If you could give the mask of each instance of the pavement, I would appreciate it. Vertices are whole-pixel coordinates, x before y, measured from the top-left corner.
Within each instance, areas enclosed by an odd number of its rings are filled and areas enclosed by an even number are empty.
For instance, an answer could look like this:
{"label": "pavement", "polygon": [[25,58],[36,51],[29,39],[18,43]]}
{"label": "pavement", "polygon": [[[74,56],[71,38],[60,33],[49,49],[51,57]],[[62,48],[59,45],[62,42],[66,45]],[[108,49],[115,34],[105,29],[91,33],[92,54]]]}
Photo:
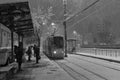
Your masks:
{"label": "pavement", "polygon": [[[0,67],[0,80],[75,80],[66,72],[56,63],[52,60],[51,60],[43,54],[41,54],[41,59],[40,59],[38,64],[35,63],[35,59],[34,55],[31,59],[33,60],[29,62],[25,61],[22,65],[22,71],[17,72],[17,63],[13,63],[5,67]],[[75,53],[78,54],[83,55],[82,53],[78,52],[79,53]],[[84,55],[87,56],[92,57],[89,55]],[[25,58],[27,58],[26,56]]]}
{"label": "pavement", "polygon": [[35,63],[35,59],[36,58],[32,57],[32,61],[23,63],[22,66],[22,71],[20,71],[14,74],[9,80],[74,80],[71,76],[66,73],[68,72],[66,72],[59,66],[57,66],[59,65],[52,60],[50,60],[43,54],[41,54],[41,59],[40,59],[38,64]]}
{"label": "pavement", "polygon": [[17,63],[15,62],[13,63],[12,63],[6,66],[0,66],[0,80],[8,80],[11,76],[17,72]]}

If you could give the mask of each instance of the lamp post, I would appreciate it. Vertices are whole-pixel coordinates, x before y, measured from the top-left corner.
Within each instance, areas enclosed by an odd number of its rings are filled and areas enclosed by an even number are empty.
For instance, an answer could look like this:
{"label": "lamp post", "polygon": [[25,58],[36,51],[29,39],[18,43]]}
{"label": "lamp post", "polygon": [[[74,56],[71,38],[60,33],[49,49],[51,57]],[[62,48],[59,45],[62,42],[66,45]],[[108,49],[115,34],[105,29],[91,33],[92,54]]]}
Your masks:
{"label": "lamp post", "polygon": [[78,34],[74,29],[73,33],[75,37],[75,49],[77,46],[77,42]]}
{"label": "lamp post", "polygon": [[67,15],[66,17],[67,12],[66,12],[67,0],[63,0],[64,12],[64,19],[63,23],[64,27],[64,32],[65,44],[65,57],[67,57],[67,37],[66,24],[66,19]]}

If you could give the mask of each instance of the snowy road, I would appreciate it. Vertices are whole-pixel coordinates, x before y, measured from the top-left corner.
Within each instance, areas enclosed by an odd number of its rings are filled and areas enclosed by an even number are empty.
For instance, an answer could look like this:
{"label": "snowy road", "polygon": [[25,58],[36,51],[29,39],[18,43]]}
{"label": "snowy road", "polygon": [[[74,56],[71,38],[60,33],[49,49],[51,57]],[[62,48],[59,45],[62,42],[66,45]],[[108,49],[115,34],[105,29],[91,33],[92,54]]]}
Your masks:
{"label": "snowy road", "polygon": [[79,55],[69,54],[71,55],[67,55],[69,56],[63,60],[56,60],[55,62],[61,67],[72,77],[76,80],[120,80],[120,64],[118,63],[111,62],[103,60],[92,58]]}

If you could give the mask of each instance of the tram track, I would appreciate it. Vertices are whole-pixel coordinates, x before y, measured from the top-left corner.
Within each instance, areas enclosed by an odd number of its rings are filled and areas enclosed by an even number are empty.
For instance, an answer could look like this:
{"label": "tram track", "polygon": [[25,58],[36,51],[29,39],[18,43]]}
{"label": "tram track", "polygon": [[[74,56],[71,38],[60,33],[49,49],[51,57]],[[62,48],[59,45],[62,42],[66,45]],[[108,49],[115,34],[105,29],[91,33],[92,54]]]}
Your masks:
{"label": "tram track", "polygon": [[97,63],[90,61],[80,58],[76,57],[75,56],[75,60],[77,58],[77,59],[89,62],[94,64],[99,65],[103,67],[108,68],[113,70],[120,71],[120,69],[118,69],[107,66]]}
{"label": "tram track", "polygon": [[[93,79],[90,79],[88,77],[78,72],[79,72],[73,69],[74,69],[67,65],[68,64],[62,63],[62,62],[55,61],[60,67],[63,68],[69,75],[72,76],[75,80],[80,80],[80,79],[76,79],[73,75],[71,75],[71,71],[75,72],[77,74],[85,78],[85,80],[93,80]],[[68,60],[66,58],[65,61],[67,61],[69,63],[73,64],[74,65],[100,78],[101,80],[110,80],[105,77],[104,77],[97,73],[94,72],[93,71],[89,70],[73,62],[70,61]],[[68,69],[65,68],[67,67]],[[82,80],[84,80],[83,78]],[[70,69],[68,70],[68,69]],[[70,70],[72,70],[70,71]]]}
{"label": "tram track", "polygon": [[[99,61],[95,61],[95,63],[93,59],[89,59],[85,58],[85,56],[80,57],[74,56],[69,56],[69,58],[64,58],[66,59],[62,60],[62,62],[58,60],[59,61],[55,60],[55,62],[62,68],[72,77],[76,80],[115,80],[113,79],[117,80],[116,79],[118,80],[117,75],[119,72],[120,74],[120,70],[118,65],[116,65],[112,64],[112,65],[107,62],[106,62],[102,64],[101,60],[99,64]],[[75,76],[71,74],[71,72],[78,76],[85,78],[83,79],[79,79],[75,77]],[[88,68],[87,65],[91,66],[95,66],[96,69],[95,69],[92,67]],[[113,75],[114,76],[113,77],[109,75],[112,75],[112,74],[116,74],[116,76]],[[93,76],[97,77],[99,79],[94,78]],[[81,62],[84,64],[79,63]],[[108,74],[106,72],[107,70]],[[108,73],[111,72],[113,73]],[[93,75],[88,75],[91,74]],[[89,56],[88,58],[90,58]]]}
{"label": "tram track", "polygon": [[[76,80],[81,80],[78,78],[82,78],[82,80],[91,80],[89,78],[78,72],[73,69],[67,65],[63,63],[55,61],[58,65],[68,73],[72,78]],[[73,74],[74,74],[74,75],[73,76]]]}
{"label": "tram track", "polygon": [[108,79],[100,75],[99,74],[92,71],[81,66],[77,64],[66,59],[65,60],[83,69],[93,74],[94,75],[95,75],[104,80],[108,80]]}

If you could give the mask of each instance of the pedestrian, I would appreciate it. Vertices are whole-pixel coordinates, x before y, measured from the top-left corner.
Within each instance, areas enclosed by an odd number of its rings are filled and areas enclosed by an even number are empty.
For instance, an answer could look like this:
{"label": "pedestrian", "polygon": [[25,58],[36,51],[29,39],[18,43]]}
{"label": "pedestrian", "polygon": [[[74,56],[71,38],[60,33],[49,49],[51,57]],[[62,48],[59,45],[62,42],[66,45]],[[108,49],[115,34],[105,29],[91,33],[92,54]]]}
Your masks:
{"label": "pedestrian", "polygon": [[22,63],[23,51],[23,47],[21,42],[18,44],[20,44],[19,47],[15,48],[15,50],[14,50],[16,54],[16,57],[18,65],[18,71],[22,70],[21,67]]}
{"label": "pedestrian", "polygon": [[40,58],[41,60],[41,56],[38,54],[40,53],[39,48],[38,46],[34,45],[34,49],[33,47],[34,51],[34,53],[36,58],[36,62],[37,64]]}
{"label": "pedestrian", "polygon": [[28,56],[28,61],[31,61],[32,50],[32,46],[29,46],[27,52],[26,52]]}

